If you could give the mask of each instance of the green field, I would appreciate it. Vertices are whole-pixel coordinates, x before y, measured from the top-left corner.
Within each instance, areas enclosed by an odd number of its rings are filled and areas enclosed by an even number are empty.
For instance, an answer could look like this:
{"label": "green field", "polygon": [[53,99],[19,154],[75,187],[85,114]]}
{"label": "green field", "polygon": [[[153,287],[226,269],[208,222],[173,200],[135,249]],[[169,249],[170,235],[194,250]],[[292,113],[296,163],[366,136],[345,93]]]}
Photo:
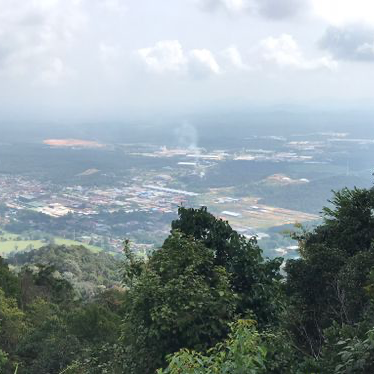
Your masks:
{"label": "green field", "polygon": [[[20,235],[12,234],[7,232],[3,232],[0,236],[0,255],[5,256],[11,252],[16,251],[22,251],[26,249],[31,246],[35,249],[37,249],[48,244],[40,240],[16,240]],[[102,250],[101,248],[83,243],[76,241],[57,237],[53,239],[56,245],[60,245],[73,246],[82,245],[94,252],[98,252]]]}

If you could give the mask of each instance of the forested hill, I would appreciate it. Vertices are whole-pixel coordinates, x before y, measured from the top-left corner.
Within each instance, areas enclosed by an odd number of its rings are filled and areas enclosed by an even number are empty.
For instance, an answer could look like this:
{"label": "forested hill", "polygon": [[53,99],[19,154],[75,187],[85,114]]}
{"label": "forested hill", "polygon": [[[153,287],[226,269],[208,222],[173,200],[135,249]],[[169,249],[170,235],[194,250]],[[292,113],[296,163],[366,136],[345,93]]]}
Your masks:
{"label": "forested hill", "polygon": [[121,261],[109,254],[103,252],[95,253],[82,246],[49,245],[39,249],[23,252],[18,252],[8,259],[8,263],[13,266],[16,272],[21,271],[22,267],[27,266],[34,268],[40,265],[53,267],[55,276],[60,277],[68,281],[74,288],[82,298],[91,297],[97,293],[99,289],[103,289],[110,288],[114,286],[120,286],[121,280]]}
{"label": "forested hill", "polygon": [[[121,266],[121,287],[108,287],[116,282],[115,260],[101,255],[94,255],[82,248],[50,247],[13,257],[11,268],[4,261],[0,260],[0,373],[7,374],[210,374],[216,373],[245,374],[369,374],[374,373],[374,189],[356,189],[342,189],[333,195],[331,207],[323,210],[323,222],[310,233],[300,228],[292,235],[299,243],[300,258],[287,261],[281,273],[282,259],[265,260],[255,239],[249,240],[235,232],[227,222],[217,219],[204,208],[196,209],[179,208],[179,218],[173,222],[171,233],[162,246],[145,260],[131,252],[131,243],[125,243],[124,251],[125,259]],[[76,289],[86,282],[92,282],[96,287],[90,297]]]}

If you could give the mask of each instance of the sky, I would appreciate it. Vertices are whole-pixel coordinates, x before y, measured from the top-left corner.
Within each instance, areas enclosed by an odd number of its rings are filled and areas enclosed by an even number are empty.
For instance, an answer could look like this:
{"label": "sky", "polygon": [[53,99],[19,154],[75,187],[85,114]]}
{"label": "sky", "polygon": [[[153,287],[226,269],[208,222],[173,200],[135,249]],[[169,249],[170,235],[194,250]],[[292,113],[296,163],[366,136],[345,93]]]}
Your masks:
{"label": "sky", "polygon": [[353,109],[368,108],[374,101],[374,0],[126,0],[0,0],[0,121],[19,120],[62,120],[66,121],[121,120],[146,113],[150,115],[199,110],[218,111],[222,108],[249,108],[292,107]]}

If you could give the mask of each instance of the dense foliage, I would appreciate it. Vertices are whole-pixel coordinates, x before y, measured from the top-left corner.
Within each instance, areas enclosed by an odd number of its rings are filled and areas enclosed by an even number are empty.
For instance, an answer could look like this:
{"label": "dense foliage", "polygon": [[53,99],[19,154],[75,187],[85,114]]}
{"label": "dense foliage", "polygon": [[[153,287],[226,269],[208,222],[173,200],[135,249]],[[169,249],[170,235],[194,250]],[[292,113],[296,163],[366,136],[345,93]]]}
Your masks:
{"label": "dense foliage", "polygon": [[242,316],[250,312],[255,314],[257,321],[262,324],[274,323],[278,316],[279,299],[279,282],[280,278],[279,271],[282,262],[280,258],[273,260],[264,261],[261,250],[258,246],[255,238],[249,240],[232,229],[227,221],[218,220],[204,208],[197,209],[179,208],[179,219],[172,223],[172,229],[180,231],[186,238],[190,237],[202,243],[209,250],[213,251],[215,264],[224,268],[229,276],[232,290],[238,298],[236,313]]}
{"label": "dense foliage", "polygon": [[90,297],[96,294],[99,289],[103,289],[116,285],[120,285],[121,279],[121,262],[109,254],[103,252],[95,253],[82,246],[49,245],[38,250],[33,250],[25,252],[16,252],[7,262],[14,267],[16,271],[20,271],[25,264],[29,267],[38,265],[53,266],[57,276],[60,276],[69,282],[79,294],[84,298]]}
{"label": "dense foliage", "polygon": [[[302,374],[329,374],[360,373],[369,374],[374,372],[374,189],[355,189],[336,192],[329,208],[325,208],[323,222],[310,233],[301,227],[292,235],[299,243],[301,257],[286,262],[283,277],[280,271],[281,259],[264,259],[255,239],[248,240],[233,230],[228,223],[213,216],[205,208],[195,209],[179,208],[179,218],[173,222],[171,233],[162,246],[145,260],[132,252],[130,242],[125,242],[121,287],[109,287],[116,284],[114,265],[108,256],[91,254],[82,248],[62,248],[51,246],[40,250],[18,255],[10,261],[14,267],[12,272],[5,261],[0,260],[0,373],[13,374],[18,365],[18,374],[124,374],[211,374],[215,373]],[[81,283],[88,281],[96,285],[89,294],[82,292]]]}

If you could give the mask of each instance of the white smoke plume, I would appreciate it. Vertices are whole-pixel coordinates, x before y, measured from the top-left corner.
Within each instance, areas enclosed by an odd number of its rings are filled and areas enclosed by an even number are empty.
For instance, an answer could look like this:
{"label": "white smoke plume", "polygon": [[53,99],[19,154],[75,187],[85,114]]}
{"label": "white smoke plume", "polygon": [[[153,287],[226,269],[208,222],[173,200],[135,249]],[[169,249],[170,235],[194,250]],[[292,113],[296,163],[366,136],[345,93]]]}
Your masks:
{"label": "white smoke plume", "polygon": [[175,130],[175,133],[177,140],[178,147],[191,149],[192,150],[197,151],[198,149],[198,133],[195,127],[189,123],[185,121],[182,125]]}

